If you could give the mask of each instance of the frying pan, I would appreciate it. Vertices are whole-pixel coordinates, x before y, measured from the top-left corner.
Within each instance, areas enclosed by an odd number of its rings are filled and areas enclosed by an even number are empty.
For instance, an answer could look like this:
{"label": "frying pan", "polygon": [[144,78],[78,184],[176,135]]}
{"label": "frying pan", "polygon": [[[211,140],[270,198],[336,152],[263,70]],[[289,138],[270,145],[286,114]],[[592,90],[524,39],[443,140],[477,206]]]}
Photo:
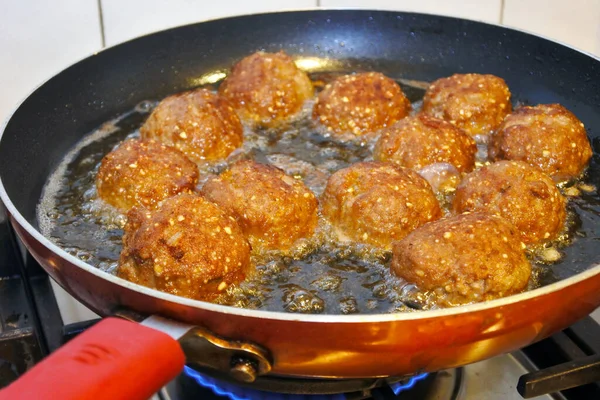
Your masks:
{"label": "frying pan", "polygon": [[[145,382],[143,369],[155,366],[151,376],[159,384],[182,368],[182,347],[188,360],[214,374],[225,373],[248,383],[261,376],[340,379],[399,376],[456,367],[520,348],[570,325],[600,306],[600,266],[595,264],[599,251],[592,244],[577,248],[586,267],[576,273],[567,271],[558,282],[514,296],[478,304],[440,310],[376,315],[303,315],[233,308],[169,295],[119,279],[68,254],[46,239],[37,229],[36,206],[48,174],[83,135],[146,99],[157,99],[196,86],[200,78],[225,71],[236,61],[257,50],[285,51],[295,57],[308,59],[318,67],[334,60],[353,68],[377,70],[395,77],[429,81],[459,72],[491,73],[505,78],[513,93],[513,101],[527,101],[533,104],[558,102],[574,112],[585,123],[596,152],[589,173],[592,184],[600,179],[597,165],[600,119],[600,62],[593,57],[539,37],[493,25],[429,15],[363,10],[322,10],[242,16],[181,27],[142,37],[100,52],[64,70],[34,91],[16,110],[6,125],[0,141],[1,196],[18,236],[53,279],[89,308],[104,316],[118,314],[144,323],[138,325],[109,318],[82,336],[73,353],[60,352],[64,366],[77,365],[77,378],[64,378],[68,371],[52,366],[35,375],[39,382],[51,375],[55,391],[65,379],[82,391],[92,380],[115,373]],[[122,361],[141,354],[146,358],[141,362]],[[160,329],[179,339],[177,347],[169,336],[156,332]],[[31,391],[32,384],[8,387]],[[103,373],[89,371],[109,365]],[[110,384],[100,388],[106,393]]]}

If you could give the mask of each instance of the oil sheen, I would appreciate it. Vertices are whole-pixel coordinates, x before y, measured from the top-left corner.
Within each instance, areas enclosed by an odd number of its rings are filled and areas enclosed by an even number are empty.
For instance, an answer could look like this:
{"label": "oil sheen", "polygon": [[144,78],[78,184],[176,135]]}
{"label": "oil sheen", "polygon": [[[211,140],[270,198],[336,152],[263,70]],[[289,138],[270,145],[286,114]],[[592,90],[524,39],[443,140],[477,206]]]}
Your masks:
{"label": "oil sheen", "polygon": [[[437,307],[434,296],[391,275],[389,271],[390,253],[362,245],[339,243],[325,220],[321,219],[315,237],[299,242],[292,254],[284,256],[276,252],[252,256],[256,272],[239,285],[228,290],[216,302],[237,307],[289,312],[339,314],[409,312]],[[126,217],[98,198],[94,182],[101,159],[126,138],[139,136],[138,130],[158,101],[146,101],[90,133],[67,155],[48,180],[38,207],[38,221],[43,234],[72,255],[108,273],[115,273],[122,245],[122,235]],[[200,187],[211,174],[218,173],[237,160],[250,159],[275,165],[304,183],[318,195],[322,193],[330,174],[356,162],[370,160],[374,137],[341,141],[330,137],[318,129],[309,118],[312,105],[309,101],[300,117],[284,128],[268,130],[245,129],[244,145],[222,162],[212,165],[200,165],[201,174]],[[600,262],[598,252],[593,250],[600,237],[600,201],[597,182],[585,177],[581,181],[571,182],[560,189],[569,197],[568,207],[569,221],[560,239],[544,247],[528,251],[533,267],[530,289],[570,276]],[[417,112],[427,83],[401,80],[400,84],[413,105],[413,112]],[[319,73],[310,77],[321,85],[340,73]],[[478,165],[485,164],[486,145],[482,145]],[[440,204],[448,206],[448,197],[440,192]],[[595,156],[589,169],[597,169]]]}

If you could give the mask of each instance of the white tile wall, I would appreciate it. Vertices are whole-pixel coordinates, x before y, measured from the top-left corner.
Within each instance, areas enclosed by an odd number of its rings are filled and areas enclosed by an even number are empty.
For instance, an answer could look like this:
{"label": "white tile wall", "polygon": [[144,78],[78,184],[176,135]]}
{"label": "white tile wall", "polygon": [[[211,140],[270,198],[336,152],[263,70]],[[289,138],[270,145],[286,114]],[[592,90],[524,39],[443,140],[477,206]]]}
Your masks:
{"label": "white tile wall", "polygon": [[523,29],[569,44],[583,50],[600,55],[600,0],[556,0],[552,1],[546,0],[505,0],[503,21],[505,25]]}
{"label": "white tile wall", "polygon": [[[3,1],[0,6],[0,74],[2,78],[2,89],[0,97],[0,120],[3,121],[19,102],[38,85],[72,63],[100,49],[102,44],[97,0],[62,0],[58,2],[51,2],[43,0],[22,0],[20,1]],[[65,323],[69,323],[92,318],[94,314],[55,285],[57,289],[57,297]]]}
{"label": "white tile wall", "polygon": [[[495,23],[501,23],[538,33],[600,55],[600,0],[331,0],[293,0],[289,1],[269,0],[242,1],[238,0],[203,1],[197,0],[27,0],[14,1],[2,0],[0,4],[0,74],[2,78],[0,96],[0,120],[4,119],[15,104],[40,83],[71,63],[99,49],[102,44],[100,9],[102,9],[105,43],[111,45],[144,34],[178,25],[230,15],[277,10],[313,7],[358,7],[412,11],[455,16]],[[73,300],[58,287],[57,296],[66,323],[91,318],[91,312]],[[600,309],[595,312],[600,320]]]}
{"label": "white tile wall", "polygon": [[76,60],[94,52],[101,48],[101,39],[97,0],[64,0],[56,1],[36,0],[0,1],[0,77],[2,77],[0,101],[0,120],[4,120],[7,114],[13,109],[14,105],[39,84]]}
{"label": "white tile wall", "polygon": [[319,4],[323,7],[354,7],[408,11],[451,16],[471,19],[495,23],[499,23],[501,18],[501,0],[321,0]]}
{"label": "white tile wall", "polygon": [[227,1],[170,0],[101,0],[104,20],[106,44],[110,45],[130,39],[137,36],[175,26],[226,16],[279,10],[308,8],[316,6],[316,0],[291,0],[281,1],[277,0]]}

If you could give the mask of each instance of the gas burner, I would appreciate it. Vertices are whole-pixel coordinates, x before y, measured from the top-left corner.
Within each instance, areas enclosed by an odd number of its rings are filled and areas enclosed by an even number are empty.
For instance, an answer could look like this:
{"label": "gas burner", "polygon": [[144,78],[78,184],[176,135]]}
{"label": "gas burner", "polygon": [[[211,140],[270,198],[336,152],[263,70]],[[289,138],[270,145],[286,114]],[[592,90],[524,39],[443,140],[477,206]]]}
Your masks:
{"label": "gas burner", "polygon": [[[279,382],[269,387],[270,391],[262,390],[229,382],[200,373],[190,367],[186,367],[185,372],[167,386],[168,398],[172,400],[197,399],[244,400],[338,400],[383,399],[400,399],[404,400],[419,399],[425,400],[432,399],[446,400],[457,399],[462,387],[463,377],[462,368],[433,374],[421,374],[400,380],[396,379],[362,380],[337,380],[286,379],[270,378],[269,382]],[[356,387],[361,384],[366,385],[363,389],[347,391],[343,388]],[[328,393],[320,393],[319,390],[326,390]],[[335,393],[336,388],[342,392]]]}

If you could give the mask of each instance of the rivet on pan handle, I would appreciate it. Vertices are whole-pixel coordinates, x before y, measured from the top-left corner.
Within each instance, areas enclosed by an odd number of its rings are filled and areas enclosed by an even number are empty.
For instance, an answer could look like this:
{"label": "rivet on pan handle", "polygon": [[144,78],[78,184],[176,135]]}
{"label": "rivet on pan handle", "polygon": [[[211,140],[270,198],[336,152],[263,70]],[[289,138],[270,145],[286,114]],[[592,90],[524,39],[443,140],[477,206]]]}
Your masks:
{"label": "rivet on pan handle", "polygon": [[[253,382],[258,376],[268,374],[272,368],[272,357],[268,350],[259,345],[245,341],[225,339],[213,333],[205,327],[195,326],[189,330],[179,338],[179,343],[186,356],[186,363],[194,364],[194,366],[209,370],[215,370],[241,382]],[[150,326],[145,322],[154,317],[147,318],[131,311],[121,310],[114,315],[127,319],[139,322]]]}
{"label": "rivet on pan handle", "polygon": [[220,337],[203,327],[195,327],[180,339],[180,344],[186,355],[187,361],[199,366],[220,371],[227,374],[237,380],[244,382],[253,382],[257,376],[267,374],[271,369],[272,364],[271,357],[268,351],[260,346],[252,343],[242,341],[225,339]]}

